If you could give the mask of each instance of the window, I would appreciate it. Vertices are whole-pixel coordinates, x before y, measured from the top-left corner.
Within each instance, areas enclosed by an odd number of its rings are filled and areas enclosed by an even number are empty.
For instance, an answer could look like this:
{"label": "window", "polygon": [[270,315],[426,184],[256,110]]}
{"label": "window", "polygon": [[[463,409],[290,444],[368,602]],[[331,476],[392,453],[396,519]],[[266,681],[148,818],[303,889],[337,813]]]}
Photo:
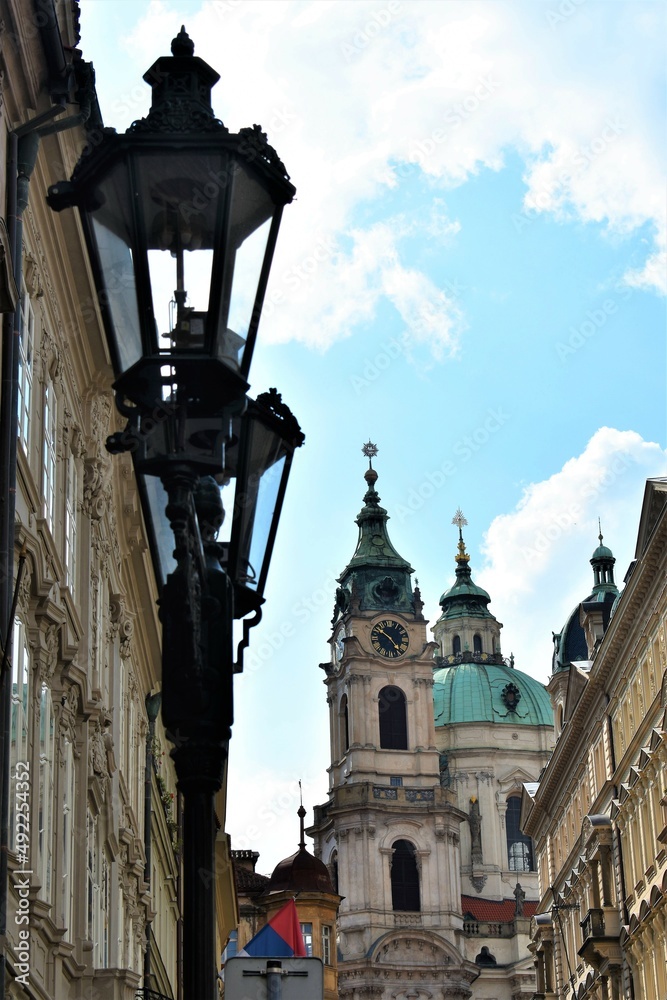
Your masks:
{"label": "window", "polygon": [[399,687],[387,686],[379,692],[379,713],[380,747],[384,749],[407,749],[406,697]]}
{"label": "window", "polygon": [[473,651],[476,653],[482,653],[482,640],[480,634],[475,634],[473,637]]}
{"label": "window", "polygon": [[454,635],[452,643],[452,651],[455,656],[461,653],[461,640],[459,635]]}
{"label": "window", "polygon": [[34,314],[28,292],[23,284],[20,302],[20,322],[18,374],[18,436],[25,450],[28,449],[32,395],[33,362],[34,344]]}
{"label": "window", "polygon": [[348,704],[347,695],[343,695],[340,702],[339,717],[339,729],[341,748],[343,754],[349,749],[349,725]]}
{"label": "window", "polygon": [[65,520],[65,555],[66,581],[73,599],[76,594],[77,548],[77,505],[78,483],[76,464],[74,456],[70,455],[68,459],[67,470]]}
{"label": "window", "polygon": [[531,838],[521,832],[519,826],[521,799],[519,795],[514,795],[507,798],[506,827],[509,871],[534,871],[532,843]]}
{"label": "window", "polygon": [[403,783],[403,778],[400,776],[390,776],[390,786],[397,787],[402,787]]}
{"label": "window", "polygon": [[322,960],[325,965],[332,965],[332,927],[324,924],[322,927]]}
{"label": "window", "polygon": [[44,406],[43,464],[42,468],[43,478],[44,515],[52,534],[54,529],[55,515],[56,479],[56,461],[57,457],[56,442],[56,398],[53,383],[49,381],[45,387]]}
{"label": "window", "polygon": [[313,927],[312,923],[301,923],[300,925],[306,951],[306,955],[309,957],[313,957]]}
{"label": "window", "polygon": [[420,912],[419,876],[415,848],[411,843],[405,840],[397,840],[393,846],[393,856],[391,866],[392,905],[393,911],[403,911]]}

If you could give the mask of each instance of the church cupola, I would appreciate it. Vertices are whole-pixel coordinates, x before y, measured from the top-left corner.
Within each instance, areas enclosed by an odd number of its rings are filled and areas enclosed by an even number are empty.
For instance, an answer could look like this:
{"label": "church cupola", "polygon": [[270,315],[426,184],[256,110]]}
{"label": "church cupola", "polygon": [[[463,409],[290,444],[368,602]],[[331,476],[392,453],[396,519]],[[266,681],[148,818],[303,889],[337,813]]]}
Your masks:
{"label": "church cupola", "polygon": [[613,607],[619,595],[619,591],[614,581],[613,568],[616,561],[611,549],[603,544],[603,536],[599,525],[598,545],[589,561],[593,569],[593,587],[591,593],[573,610],[561,632],[553,634],[554,648],[552,667],[553,674],[566,670],[574,663],[580,661],[586,662],[592,659],[593,654],[608,624]]}
{"label": "church cupola", "polygon": [[607,592],[612,592],[615,596],[619,593],[614,581],[613,568],[616,560],[610,548],[603,545],[603,537],[599,523],[599,533],[598,538],[600,543],[594,552],[590,560],[594,573],[594,581],[593,594],[603,594]]}
{"label": "church cupola", "polygon": [[451,522],[458,527],[459,533],[458,549],[455,557],[456,565],[456,581],[440,598],[441,616],[433,628],[434,637],[440,648],[440,655],[446,663],[477,660],[502,659],[500,651],[500,630],[502,626],[488,609],[491,595],[473,582],[470,566],[470,557],[466,550],[461,528],[468,522],[459,508]]}
{"label": "church cupola", "polygon": [[390,541],[387,530],[388,513],[380,504],[380,497],[375,488],[378,476],[372,465],[372,459],[377,454],[378,448],[369,441],[361,450],[369,460],[369,467],[364,476],[368,487],[364,497],[364,504],[356,520],[359,530],[358,543],[353,556],[339,579],[340,586],[337,591],[334,620],[349,611],[354,613],[389,610],[421,615],[421,602],[417,594],[417,603],[411,587],[411,575],[414,571],[408,562],[399,555]]}

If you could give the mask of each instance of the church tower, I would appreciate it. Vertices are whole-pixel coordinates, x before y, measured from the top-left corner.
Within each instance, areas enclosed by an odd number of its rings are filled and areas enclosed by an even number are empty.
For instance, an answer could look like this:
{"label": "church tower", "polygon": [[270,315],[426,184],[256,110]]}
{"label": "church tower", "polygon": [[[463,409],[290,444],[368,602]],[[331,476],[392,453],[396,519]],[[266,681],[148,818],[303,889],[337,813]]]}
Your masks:
{"label": "church tower", "polygon": [[428,641],[419,590],[411,584],[412,567],[394,549],[387,532],[388,515],[376,490],[377,474],[371,463],[378,450],[370,442],[362,449],[369,460],[363,506],[357,518],[359,535],[356,551],[339,579],[331,638],[331,660],[324,665],[328,695],[331,741],[330,800],[315,809],[315,823],[308,832],[314,837],[316,853],[329,867],[337,892],[344,897],[339,912],[339,996],[359,1000],[369,997],[398,1000],[446,995],[461,1000],[471,997],[470,983],[480,974],[474,963],[463,957],[460,864],[460,825],[468,816],[457,807],[455,793],[442,785],[433,711],[433,675],[435,643]]}

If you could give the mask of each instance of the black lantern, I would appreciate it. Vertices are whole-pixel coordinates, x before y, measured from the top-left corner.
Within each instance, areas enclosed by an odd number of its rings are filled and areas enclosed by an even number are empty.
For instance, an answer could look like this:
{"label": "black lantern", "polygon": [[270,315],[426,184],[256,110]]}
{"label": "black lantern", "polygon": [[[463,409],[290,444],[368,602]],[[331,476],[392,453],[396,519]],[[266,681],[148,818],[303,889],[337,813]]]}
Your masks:
{"label": "black lantern", "polygon": [[[232,680],[251,626],[259,620],[268,568],[294,450],[305,438],[275,388],[253,400],[246,397],[248,374],[283,206],[296,194],[282,163],[257,125],[232,135],[213,115],[209,93],[218,76],[195,52],[183,28],[172,44],[172,57],[158,59],[144,78],[154,90],[151,112],[121,136],[109,129],[82,156],[70,181],[52,186],[47,201],[56,210],[77,205],[87,243],[114,369],[117,408],[127,419],[126,428],[107,439],[110,452],[131,451],[138,479],[160,595],[160,617],[163,625],[162,710],[184,803],[183,824],[184,909],[183,930],[185,995],[191,1000],[212,1000],[216,997],[214,797],[222,782],[233,715]],[[232,645],[233,619],[244,618],[244,630],[235,665]]]}
{"label": "black lantern", "polygon": [[[253,400],[249,398],[247,408],[242,415],[232,419],[229,434],[229,442],[224,450],[224,469],[216,477],[225,514],[220,533],[221,560],[235,588],[234,617],[241,618],[258,609],[263,602],[269,566],[295,449],[303,444],[304,438],[298,423],[275,388]],[[170,522],[166,512],[168,493],[160,479],[143,473],[143,469],[151,466],[152,458],[146,458],[146,443],[153,445],[155,436],[161,441],[164,422],[152,438],[140,439],[137,435],[135,455],[139,456],[138,479],[157,582],[160,589],[177,566]]]}
{"label": "black lantern", "polygon": [[151,112],[120,136],[111,130],[79,160],[71,180],[50,187],[48,201],[56,211],[76,204],[79,208],[111,351],[118,396],[144,411],[179,397],[191,415],[212,414],[248,389],[248,374],[283,207],[296,193],[280,160],[257,125],[232,135],[213,114],[209,92],[220,76],[194,53],[194,45],[183,29],[172,44],[172,56],[158,59],[144,77],[153,89]]}

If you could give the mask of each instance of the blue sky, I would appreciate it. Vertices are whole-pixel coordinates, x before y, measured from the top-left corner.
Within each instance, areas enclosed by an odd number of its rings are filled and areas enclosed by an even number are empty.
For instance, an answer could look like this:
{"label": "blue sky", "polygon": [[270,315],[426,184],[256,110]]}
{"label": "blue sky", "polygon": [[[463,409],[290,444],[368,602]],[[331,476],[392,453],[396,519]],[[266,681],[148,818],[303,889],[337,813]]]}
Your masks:
{"label": "blue sky", "polygon": [[286,210],[251,376],[253,393],[276,385],[303,425],[307,443],[296,459],[272,565],[264,619],[253,635],[244,674],[236,679],[236,720],[230,755],[228,827],[235,847],[258,849],[263,872],[297,848],[298,778],[302,778],[306,808],[327,798],[328,715],[319,663],[326,659],[335,581],[354,551],[365,465],[360,446],[370,438],[378,445],[378,490],[390,514],[391,540],[415,568],[431,623],[437,617],[439,596],[452,582],[457,533],[450,520],[460,505],[469,521],[465,534],[475,579],[492,593],[491,609],[504,624],[503,651],[515,654],[517,667],[545,681],[550,671],[551,637],[591,585],[590,559],[601,518],[605,541],[615,551],[619,584],[633,555],[644,480],[666,475],[665,334],[665,4],[584,0],[513,2],[218,0],[206,3],[178,0],[82,0],[82,52],[95,66],[104,122],[122,130],[147,110],[150,92],[140,77],[184,23],[200,55],[222,74],[213,96],[216,112],[232,130],[259,121],[293,176],[298,200]]}

